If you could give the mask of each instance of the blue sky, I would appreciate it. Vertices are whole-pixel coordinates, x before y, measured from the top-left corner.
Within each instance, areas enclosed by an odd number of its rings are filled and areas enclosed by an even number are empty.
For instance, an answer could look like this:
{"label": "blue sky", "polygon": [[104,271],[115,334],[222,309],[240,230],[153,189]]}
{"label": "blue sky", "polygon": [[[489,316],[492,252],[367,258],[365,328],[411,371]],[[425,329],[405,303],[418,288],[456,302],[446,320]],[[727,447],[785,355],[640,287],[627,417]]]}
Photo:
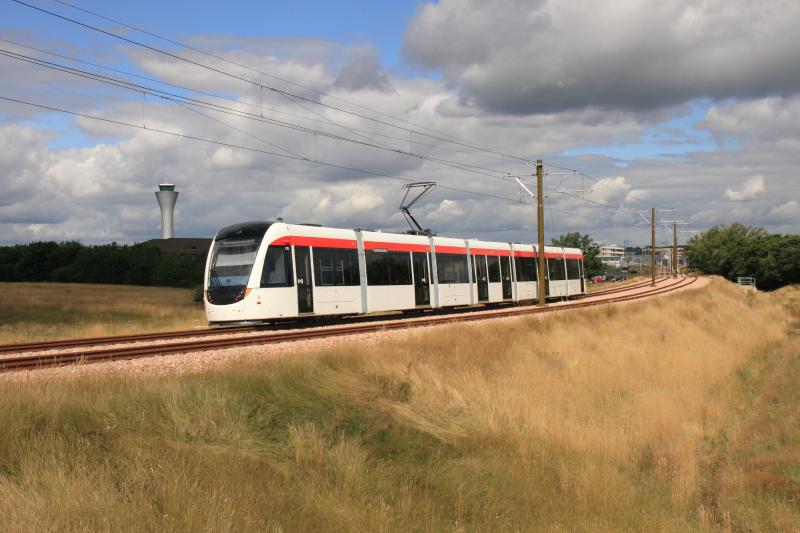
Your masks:
{"label": "blue sky", "polygon": [[638,140],[632,142],[628,139],[621,139],[602,146],[588,146],[565,150],[560,155],[566,157],[599,154],[618,160],[621,166],[638,158],[666,158],[683,157],[690,153],[713,151],[722,148],[730,148],[733,143],[725,142],[721,145],[710,132],[700,127],[699,123],[708,112],[713,103],[706,99],[699,99],[690,103],[686,113],[657,124],[647,129]]}
{"label": "blue sky", "polygon": [[[93,0],[83,0],[77,4],[81,7],[172,38],[181,39],[199,34],[226,35],[241,37],[264,37],[323,38],[346,44],[372,43],[379,48],[381,60],[390,68],[399,64],[403,33],[420,2],[406,0],[378,1],[357,0],[342,2],[311,0],[302,2],[238,0],[234,5],[228,2],[206,2],[194,3],[145,0],[137,2],[108,2]],[[2,27],[33,31],[37,35],[57,39],[61,38],[89,45],[103,39],[88,32],[79,30],[49,16],[37,13],[26,7],[4,1]],[[31,4],[75,18],[80,13],[55,2],[33,0]],[[98,21],[103,28],[108,23]]]}

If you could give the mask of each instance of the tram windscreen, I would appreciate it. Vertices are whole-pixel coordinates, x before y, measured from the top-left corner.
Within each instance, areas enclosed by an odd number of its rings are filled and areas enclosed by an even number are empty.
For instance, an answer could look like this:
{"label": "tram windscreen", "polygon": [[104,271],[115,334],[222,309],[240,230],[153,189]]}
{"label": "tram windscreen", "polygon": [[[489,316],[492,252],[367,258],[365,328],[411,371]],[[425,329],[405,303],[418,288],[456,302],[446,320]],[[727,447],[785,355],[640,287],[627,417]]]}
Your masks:
{"label": "tram windscreen", "polygon": [[259,241],[254,238],[236,238],[234,239],[225,239],[215,242],[209,270],[209,288],[220,287],[246,286],[254,264],[259,245]]}

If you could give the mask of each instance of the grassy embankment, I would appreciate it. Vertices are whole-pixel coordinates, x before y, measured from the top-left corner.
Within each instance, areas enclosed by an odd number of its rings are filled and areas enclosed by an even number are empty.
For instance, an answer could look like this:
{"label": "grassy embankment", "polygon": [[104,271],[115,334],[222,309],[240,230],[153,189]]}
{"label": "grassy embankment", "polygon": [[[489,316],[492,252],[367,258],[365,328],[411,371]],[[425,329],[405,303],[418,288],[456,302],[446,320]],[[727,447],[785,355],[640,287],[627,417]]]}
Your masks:
{"label": "grassy embankment", "polygon": [[108,285],[49,283],[0,283],[0,344],[71,338],[90,337],[182,329],[206,325],[202,306],[193,302],[191,290],[185,289]]}
{"label": "grassy embankment", "polygon": [[800,289],[756,296],[717,280],[710,288],[643,303],[548,316],[410,332],[403,342],[354,345],[270,362],[242,363],[215,373],[152,378],[98,377],[68,381],[0,382],[0,527],[7,531],[83,529],[254,530],[613,530],[791,529],[800,523],[798,466],[800,386]]}

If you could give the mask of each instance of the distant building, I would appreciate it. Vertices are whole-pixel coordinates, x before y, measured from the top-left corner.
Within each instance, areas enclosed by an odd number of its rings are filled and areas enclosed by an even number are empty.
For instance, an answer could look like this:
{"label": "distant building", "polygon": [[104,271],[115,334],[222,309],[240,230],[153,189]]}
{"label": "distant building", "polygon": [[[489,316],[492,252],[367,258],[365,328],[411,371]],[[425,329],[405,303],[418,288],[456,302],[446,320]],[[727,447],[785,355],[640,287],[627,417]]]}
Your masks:
{"label": "distant building", "polygon": [[162,239],[170,239],[174,237],[173,221],[175,204],[179,193],[175,189],[175,184],[171,183],[163,183],[158,185],[159,189],[155,194],[161,211],[161,229]]}
{"label": "distant building", "polygon": [[[663,255],[671,257],[672,251],[672,246],[656,246],[655,250],[657,255]],[[678,245],[677,250],[678,258],[681,259],[685,254],[686,245]],[[643,251],[644,255],[649,256],[650,252],[650,246],[644,246]]]}
{"label": "distant building", "polygon": [[624,247],[614,244],[600,244],[599,249],[598,258],[606,265],[615,268],[623,267],[623,260],[625,253]]}

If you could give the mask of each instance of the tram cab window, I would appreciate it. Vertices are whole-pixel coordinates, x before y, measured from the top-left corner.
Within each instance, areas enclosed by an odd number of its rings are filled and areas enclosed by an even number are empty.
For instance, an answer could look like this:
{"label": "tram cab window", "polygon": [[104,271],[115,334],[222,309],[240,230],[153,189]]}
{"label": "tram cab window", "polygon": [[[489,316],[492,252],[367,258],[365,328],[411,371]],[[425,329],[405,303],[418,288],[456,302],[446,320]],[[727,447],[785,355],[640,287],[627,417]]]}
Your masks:
{"label": "tram cab window", "polygon": [[367,273],[367,282],[369,286],[392,285],[411,285],[411,257],[409,252],[394,252],[383,250],[366,250],[365,254]]}
{"label": "tram cab window", "polygon": [[574,279],[580,279],[579,259],[566,259],[567,269],[567,275],[568,279],[576,280]]}
{"label": "tram cab window", "polygon": [[536,259],[532,257],[515,257],[517,281],[522,282],[537,281],[537,272]]}
{"label": "tram cab window", "polygon": [[566,274],[565,270],[564,261],[562,258],[550,258],[546,260],[548,261],[549,279],[552,281],[562,281],[566,279],[565,274]]}
{"label": "tram cab window", "polygon": [[212,253],[212,258],[209,271],[209,287],[221,287],[246,286],[254,263],[259,244],[257,240],[253,238],[236,239],[230,238],[216,241]]}
{"label": "tram cab window", "polygon": [[488,256],[487,259],[488,266],[489,282],[501,282],[500,268],[500,264],[499,257],[495,256]]}
{"label": "tram cab window", "polygon": [[293,282],[291,252],[291,246],[270,246],[267,251],[262,272],[260,287],[264,288],[277,287],[289,287],[293,286]]}
{"label": "tram cab window", "polygon": [[467,255],[462,254],[436,253],[437,272],[439,284],[461,283],[470,283]]}
{"label": "tram cab window", "polygon": [[357,250],[353,249],[323,248],[313,247],[315,286],[355,286],[360,285],[360,281]]}

